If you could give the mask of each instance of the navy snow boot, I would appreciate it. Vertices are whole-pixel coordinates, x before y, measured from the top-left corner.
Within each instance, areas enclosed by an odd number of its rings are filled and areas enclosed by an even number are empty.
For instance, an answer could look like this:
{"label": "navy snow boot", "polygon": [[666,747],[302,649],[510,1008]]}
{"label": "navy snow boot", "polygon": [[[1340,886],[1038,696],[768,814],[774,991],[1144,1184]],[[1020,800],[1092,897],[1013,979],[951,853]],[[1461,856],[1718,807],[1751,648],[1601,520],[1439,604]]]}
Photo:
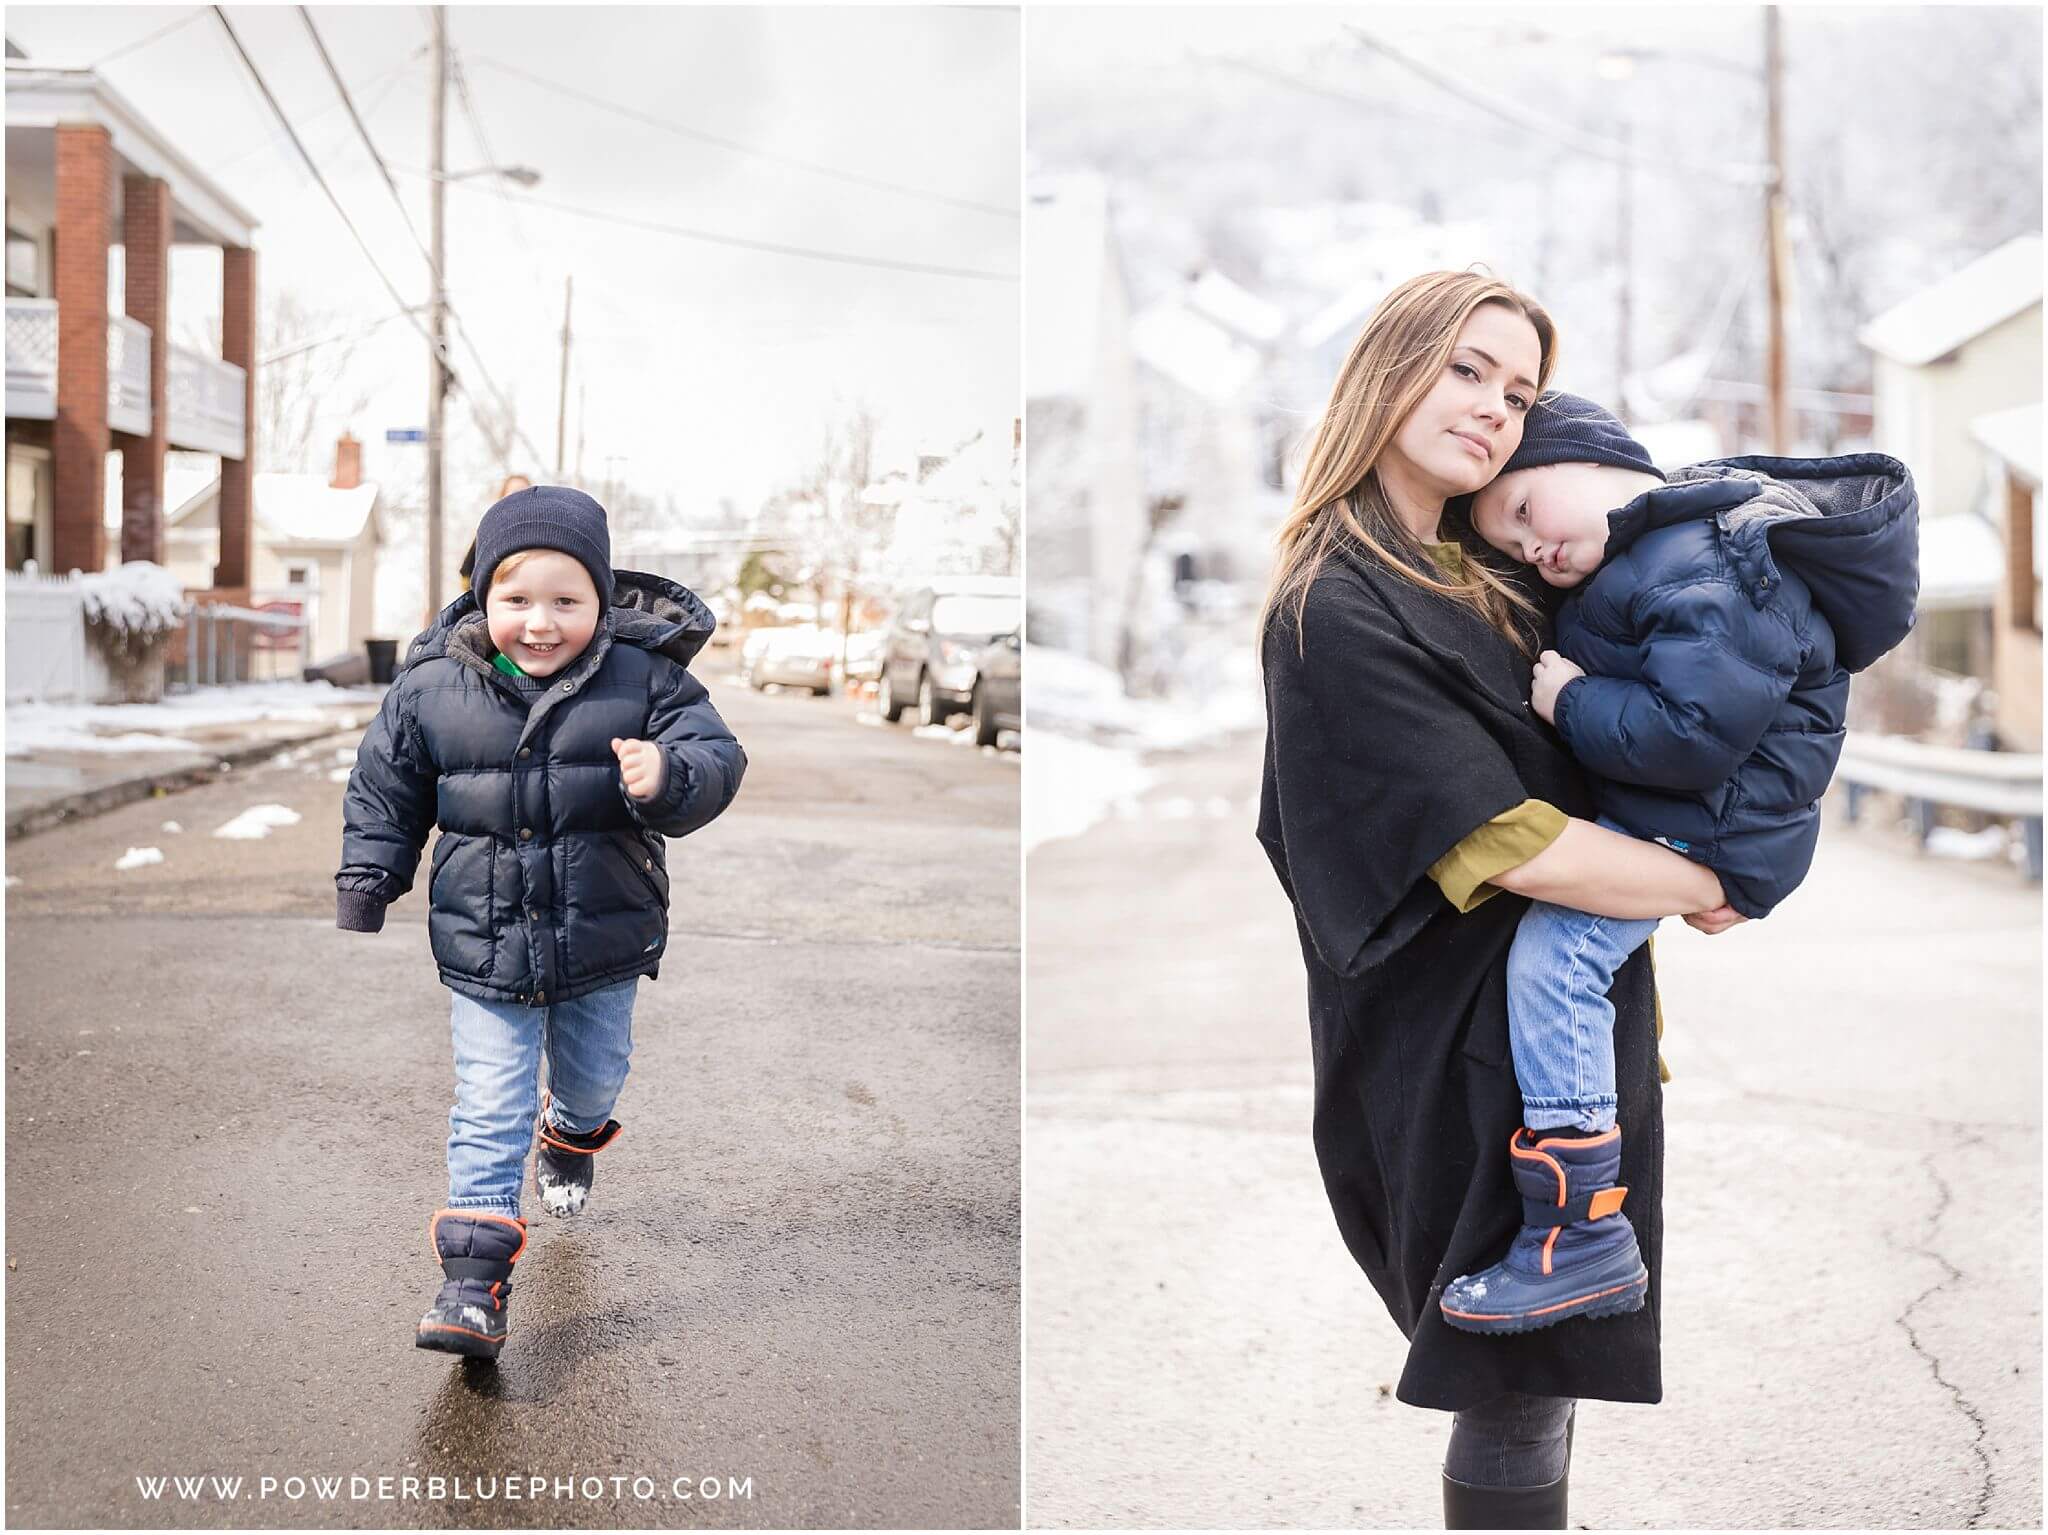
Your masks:
{"label": "navy snow boot", "polygon": [[1649,1280],[1632,1227],[1620,1211],[1627,1189],[1618,1185],[1621,1142],[1619,1126],[1592,1136],[1519,1128],[1510,1139],[1511,1171],[1523,1204],[1523,1224],[1502,1261],[1480,1272],[1455,1278],[1443,1291],[1439,1306],[1448,1325],[1476,1333],[1519,1333],[1576,1317],[1601,1317],[1635,1311],[1643,1305]]}
{"label": "navy snow boot", "polygon": [[539,1147],[535,1161],[535,1184],[545,1210],[552,1215],[566,1217],[581,1214],[594,1181],[594,1156],[613,1141],[622,1130],[618,1121],[611,1120],[594,1132],[579,1134],[558,1129],[552,1124],[549,1113],[551,1094],[545,1094],[538,1121]]}
{"label": "navy snow boot", "polygon": [[526,1245],[526,1225],[520,1218],[486,1211],[442,1209],[430,1221],[430,1237],[443,1267],[444,1281],[431,1308],[417,1325],[416,1345],[423,1348],[495,1360],[507,1337],[507,1303],[513,1267]]}

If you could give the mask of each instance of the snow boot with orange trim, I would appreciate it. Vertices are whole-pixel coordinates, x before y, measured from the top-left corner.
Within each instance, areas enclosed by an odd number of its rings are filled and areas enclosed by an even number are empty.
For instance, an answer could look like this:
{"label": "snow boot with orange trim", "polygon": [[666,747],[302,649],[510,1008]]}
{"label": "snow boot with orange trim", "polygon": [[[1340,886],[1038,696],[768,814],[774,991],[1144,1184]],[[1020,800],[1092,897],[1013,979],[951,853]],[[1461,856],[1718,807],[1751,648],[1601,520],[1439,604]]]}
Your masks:
{"label": "snow boot with orange trim", "polygon": [[566,1217],[581,1214],[594,1182],[594,1155],[616,1139],[622,1128],[617,1120],[608,1120],[600,1129],[583,1135],[555,1128],[549,1115],[550,1093],[543,1096],[538,1124],[539,1146],[535,1161],[535,1184],[545,1210],[552,1215]]}
{"label": "snow boot with orange trim", "polygon": [[430,1221],[430,1236],[444,1271],[444,1281],[431,1308],[417,1325],[416,1345],[423,1348],[495,1360],[506,1339],[508,1326],[507,1304],[513,1267],[526,1245],[526,1224],[517,1217],[487,1211],[442,1209]]}
{"label": "snow boot with orange trim", "polygon": [[1442,1292],[1439,1306],[1448,1325],[1476,1333],[1520,1333],[1576,1317],[1602,1317],[1635,1311],[1643,1305],[1649,1280],[1631,1224],[1620,1212],[1627,1188],[1618,1184],[1621,1142],[1619,1126],[1596,1134],[1518,1129],[1510,1140],[1511,1171],[1523,1204],[1523,1225],[1500,1264],[1454,1279]]}

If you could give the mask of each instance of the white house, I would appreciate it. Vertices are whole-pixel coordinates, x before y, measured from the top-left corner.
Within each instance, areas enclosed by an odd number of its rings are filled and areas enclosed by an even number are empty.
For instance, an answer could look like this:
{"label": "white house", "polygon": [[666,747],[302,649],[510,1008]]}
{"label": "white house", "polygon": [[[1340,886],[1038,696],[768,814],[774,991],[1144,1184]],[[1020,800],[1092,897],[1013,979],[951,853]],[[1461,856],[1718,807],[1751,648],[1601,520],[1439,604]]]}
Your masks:
{"label": "white house", "polygon": [[[254,504],[250,601],[257,605],[273,601],[299,602],[311,615],[314,627],[309,653],[316,662],[349,651],[360,653],[374,629],[373,604],[377,562],[384,535],[379,516],[380,486],[360,479],[360,443],[346,435],[337,444],[335,473],[328,479],[304,473],[257,473],[253,478]],[[187,589],[205,588],[218,558],[220,478],[181,465],[166,470],[165,564]],[[109,496],[109,525],[118,526],[120,499],[118,485]]]}
{"label": "white house", "polygon": [[1026,535],[1030,583],[1027,621],[1034,642],[1073,650],[1114,669],[1121,665],[1129,583],[1146,537],[1147,517],[1138,459],[1137,368],[1131,351],[1128,294],[1112,235],[1107,183],[1091,173],[1036,180],[1029,189],[1025,219],[1027,328],[1025,362],[1026,424],[1030,453],[1031,502]]}
{"label": "white house", "polygon": [[2039,752],[2042,744],[2042,579],[2048,534],[2041,515],[2043,472],[2043,407],[2039,402],[1988,414],[1971,423],[1971,438],[1985,455],[1989,522],[1999,530],[2004,568],[1994,607],[1992,681],[1999,700],[1995,724],[2006,748]]}

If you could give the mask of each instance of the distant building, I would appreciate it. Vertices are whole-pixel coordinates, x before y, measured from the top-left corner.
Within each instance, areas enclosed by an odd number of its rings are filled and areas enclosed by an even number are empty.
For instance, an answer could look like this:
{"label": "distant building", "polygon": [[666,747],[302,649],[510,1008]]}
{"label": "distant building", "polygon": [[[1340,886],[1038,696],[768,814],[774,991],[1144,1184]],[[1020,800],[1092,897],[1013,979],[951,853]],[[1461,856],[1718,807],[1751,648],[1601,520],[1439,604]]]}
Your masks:
{"label": "distant building", "polygon": [[1121,666],[1131,584],[1148,529],[1138,457],[1137,366],[1132,353],[1128,293],[1111,231],[1108,186],[1098,175],[1077,174],[1034,181],[1027,197],[1025,302],[1033,321],[1027,330],[1025,366],[1026,427],[1030,456],[1031,502],[1026,531],[1029,584],[1027,624],[1032,642],[1075,651],[1113,669]]}
{"label": "distant building", "polygon": [[[2009,509],[1987,495],[1987,479],[2012,467],[1973,435],[1980,423],[2041,399],[2043,241],[2031,234],[2011,241],[1874,318],[1857,335],[1875,357],[1873,445],[1904,462],[1915,478],[1922,512],[1922,595],[1911,652],[1923,665],[1991,680],[2001,654],[2010,659],[2026,647],[2001,638],[2013,626],[1998,614],[2030,564],[2012,565],[2007,526]],[[2014,619],[2025,618],[2026,603],[2013,604]],[[2038,637],[2032,642],[2038,694]],[[2002,708],[2009,706],[2004,685],[1997,687]],[[2038,700],[2034,701],[2034,734],[2038,740]]]}
{"label": "distant building", "polygon": [[[249,603],[294,603],[313,620],[310,655],[315,662],[347,652],[361,653],[374,628],[373,611],[377,562],[383,541],[379,484],[361,479],[361,447],[348,435],[337,442],[335,470],[329,478],[303,473],[259,473],[253,476],[254,526]],[[177,464],[166,479],[174,498],[165,520],[163,564],[189,589],[205,587],[219,557],[221,489],[220,477]],[[108,524],[116,522],[110,505]]]}
{"label": "distant building", "polygon": [[[255,221],[105,81],[90,70],[46,68],[10,56],[6,64],[6,508],[8,569],[33,561],[45,573],[102,569],[111,559],[165,560],[166,453],[173,448],[217,455],[222,536],[214,565],[192,583],[239,601],[251,588],[252,400],[256,322]],[[173,244],[218,246],[222,252],[222,357],[170,343],[170,254]],[[118,527],[110,533],[103,517],[110,451],[120,453],[122,496]],[[110,293],[109,254],[122,248],[123,292]]]}
{"label": "distant building", "polygon": [[1994,605],[1992,681],[1998,700],[1995,722],[2001,744],[2008,749],[2038,752],[2042,747],[2042,580],[2048,532],[2042,520],[2043,450],[2043,407],[2038,402],[1982,416],[1971,424],[1971,436],[1986,456],[1988,499],[2000,537],[2004,566]]}

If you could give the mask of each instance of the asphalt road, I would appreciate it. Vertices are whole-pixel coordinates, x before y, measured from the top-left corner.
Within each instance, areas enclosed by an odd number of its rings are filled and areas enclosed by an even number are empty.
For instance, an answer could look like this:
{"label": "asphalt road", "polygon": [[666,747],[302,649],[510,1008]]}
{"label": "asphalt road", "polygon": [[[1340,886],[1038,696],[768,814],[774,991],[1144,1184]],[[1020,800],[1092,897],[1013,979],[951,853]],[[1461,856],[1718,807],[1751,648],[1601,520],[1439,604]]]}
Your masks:
{"label": "asphalt road", "polygon": [[[1667,922],[1655,942],[1667,1017],[1664,1402],[1581,1404],[1572,1474],[1573,1524],[1593,1528],[2040,1528],[2042,1513],[2041,895],[2009,867],[1928,860],[1879,828],[1847,829],[1831,804],[1811,880],[1777,915],[1712,939]],[[1407,1343],[1341,1244],[1314,1164],[1304,972],[1291,914],[1253,834],[1260,743],[1152,759],[1160,779],[1122,815],[1030,854],[1027,923],[1027,1497],[1034,1526],[1440,1528],[1439,1472],[1450,1418],[1393,1399]]]}
{"label": "asphalt road", "polygon": [[[351,738],[8,846],[6,1129],[7,1523],[16,1527],[1015,1526],[1018,1516],[1018,759],[859,722],[849,700],[745,693],[716,662],[705,679],[751,760],[742,794],[721,820],[670,850],[677,894],[663,976],[640,989],[634,1062],[588,1214],[552,1222],[528,1199],[529,1246],[517,1269],[510,1344],[494,1366],[415,1349],[411,1331],[439,1281],[426,1224],[445,1196],[443,1149],[452,1084],[447,1007],[427,950],[422,879],[375,937],[334,928],[332,883]],[[263,802],[302,816],[259,841],[216,840],[211,830]],[[233,1496],[219,1483],[147,1496],[139,1477],[241,1477]],[[165,862],[116,873],[115,859],[134,846],[160,847]]]}

